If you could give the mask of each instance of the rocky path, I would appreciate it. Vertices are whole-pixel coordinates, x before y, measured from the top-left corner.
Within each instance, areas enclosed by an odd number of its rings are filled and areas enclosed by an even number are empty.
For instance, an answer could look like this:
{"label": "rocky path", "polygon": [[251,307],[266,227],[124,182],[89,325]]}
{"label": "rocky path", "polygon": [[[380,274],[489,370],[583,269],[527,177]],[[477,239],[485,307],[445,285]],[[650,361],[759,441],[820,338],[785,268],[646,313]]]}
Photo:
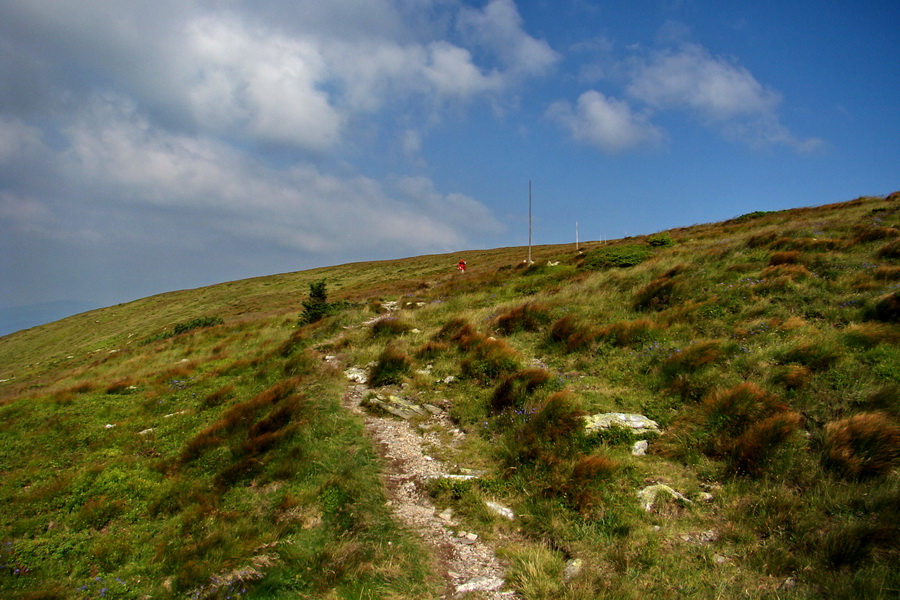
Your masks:
{"label": "rocky path", "polygon": [[363,409],[360,404],[369,390],[364,384],[364,372],[359,368],[346,370],[350,384],[344,398],[344,406],[362,417],[369,435],[385,460],[384,478],[395,518],[405,526],[416,532],[431,550],[442,574],[448,582],[448,590],[443,598],[482,598],[488,600],[517,598],[515,592],[504,590],[504,571],[491,548],[474,532],[465,531],[455,520],[450,509],[438,512],[425,491],[424,485],[428,479],[447,476],[444,466],[440,461],[427,455],[426,448],[442,444],[438,432],[451,432],[457,442],[463,435],[441,411],[434,410],[429,413],[426,431],[416,430],[407,420],[390,416],[375,416]]}

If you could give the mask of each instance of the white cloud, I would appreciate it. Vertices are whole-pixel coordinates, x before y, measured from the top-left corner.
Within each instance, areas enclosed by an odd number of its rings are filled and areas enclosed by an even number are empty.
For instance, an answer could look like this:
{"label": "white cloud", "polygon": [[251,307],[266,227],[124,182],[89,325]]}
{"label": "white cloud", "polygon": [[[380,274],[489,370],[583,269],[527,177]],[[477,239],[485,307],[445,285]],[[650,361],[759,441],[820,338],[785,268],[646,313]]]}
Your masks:
{"label": "white cloud", "polygon": [[533,75],[544,73],[560,59],[560,55],[549,46],[545,41],[536,39],[524,32],[522,19],[513,0],[492,0],[481,10],[463,8],[459,13],[458,28],[474,42],[491,50],[512,73]]}
{"label": "white cloud", "polygon": [[822,141],[814,138],[800,139],[781,123],[778,110],[782,100],[781,94],[759,82],[749,70],[730,59],[713,55],[699,44],[683,43],[676,47],[653,52],[648,60],[640,62],[627,88],[629,96],[658,110],[687,110],[706,123],[720,128],[726,136],[756,146],[779,144],[789,146],[800,152],[812,151],[822,146]]}
{"label": "white cloud", "polygon": [[[95,102],[67,133],[72,144],[47,167],[49,175],[61,177],[67,186],[79,191],[74,197],[54,199],[56,211],[75,214],[73,219],[86,218],[98,209],[133,225],[108,232],[108,241],[127,239],[146,211],[173,210],[184,216],[184,222],[172,224],[165,241],[181,244],[190,239],[232,238],[235,248],[248,243],[278,246],[284,249],[324,255],[383,248],[398,251],[446,250],[464,245],[469,238],[500,229],[487,208],[470,197],[438,193],[427,178],[402,178],[385,183],[361,176],[335,176],[306,163],[285,170],[274,170],[214,140],[170,133],[149,127],[147,121],[127,102],[104,100]],[[109,223],[92,221],[84,227],[101,232]],[[184,231],[198,220],[204,229],[194,232]],[[80,196],[90,194],[88,205]],[[69,221],[65,226],[74,228],[76,223]],[[16,208],[8,201],[6,209]]]}
{"label": "white cloud", "polygon": [[721,57],[714,57],[704,48],[695,44],[685,44],[676,51],[666,50],[656,53],[648,63],[642,65],[627,89],[631,96],[657,108],[669,108],[674,107],[691,109],[705,119],[722,120],[739,116],[770,113],[775,110],[782,99],[778,93],[760,84],[748,70]]}
{"label": "white cloud", "polygon": [[591,144],[611,154],[643,145],[655,145],[663,139],[663,133],[650,123],[645,115],[633,112],[626,101],[612,98],[608,98],[598,91],[590,90],[582,94],[574,108],[566,101],[555,102],[548,110],[548,116],[562,124],[576,140]]}
{"label": "white cloud", "polygon": [[244,127],[255,139],[319,151],[330,147],[338,141],[343,119],[322,88],[328,76],[325,63],[316,45],[308,40],[287,38],[266,30],[250,31],[239,23],[210,18],[205,18],[188,26],[188,43],[189,59],[194,65],[186,91],[196,120],[212,130],[229,130]]}

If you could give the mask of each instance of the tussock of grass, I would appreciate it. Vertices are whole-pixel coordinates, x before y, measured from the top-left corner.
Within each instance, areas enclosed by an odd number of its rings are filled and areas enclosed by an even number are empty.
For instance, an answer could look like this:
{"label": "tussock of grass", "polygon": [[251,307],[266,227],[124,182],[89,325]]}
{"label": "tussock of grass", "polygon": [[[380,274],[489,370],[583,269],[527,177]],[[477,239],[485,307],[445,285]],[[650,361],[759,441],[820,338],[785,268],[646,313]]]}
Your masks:
{"label": "tussock of grass", "polygon": [[823,465],[847,478],[863,478],[881,476],[900,463],[900,425],[885,413],[874,412],[872,413],[860,413],[851,417],[827,424],[824,429],[825,437],[822,456]]}

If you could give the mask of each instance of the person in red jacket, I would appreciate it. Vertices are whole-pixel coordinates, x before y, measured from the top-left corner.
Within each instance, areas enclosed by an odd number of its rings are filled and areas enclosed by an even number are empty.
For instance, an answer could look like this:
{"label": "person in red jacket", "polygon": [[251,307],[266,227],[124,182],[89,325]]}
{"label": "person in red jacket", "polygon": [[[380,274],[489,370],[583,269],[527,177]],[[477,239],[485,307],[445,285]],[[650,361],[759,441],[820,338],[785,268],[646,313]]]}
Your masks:
{"label": "person in red jacket", "polygon": [[466,261],[461,259],[457,265],[457,269],[461,272],[465,272],[467,266]]}

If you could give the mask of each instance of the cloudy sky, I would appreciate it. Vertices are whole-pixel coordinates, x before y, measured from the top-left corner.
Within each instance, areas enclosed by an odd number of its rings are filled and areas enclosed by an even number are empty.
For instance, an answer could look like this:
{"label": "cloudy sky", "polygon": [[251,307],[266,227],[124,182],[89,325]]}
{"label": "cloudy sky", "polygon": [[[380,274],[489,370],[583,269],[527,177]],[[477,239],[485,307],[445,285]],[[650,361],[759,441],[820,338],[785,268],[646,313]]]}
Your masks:
{"label": "cloudy sky", "polygon": [[574,242],[576,221],[581,240],[620,237],[733,217],[747,212],[821,204],[900,190],[900,55],[896,48],[900,6],[895,0],[717,2],[696,0],[158,0],[2,0],[0,15],[0,309],[61,301],[99,307],[176,289],[339,263],[527,243],[528,180],[534,181],[534,243]]}

